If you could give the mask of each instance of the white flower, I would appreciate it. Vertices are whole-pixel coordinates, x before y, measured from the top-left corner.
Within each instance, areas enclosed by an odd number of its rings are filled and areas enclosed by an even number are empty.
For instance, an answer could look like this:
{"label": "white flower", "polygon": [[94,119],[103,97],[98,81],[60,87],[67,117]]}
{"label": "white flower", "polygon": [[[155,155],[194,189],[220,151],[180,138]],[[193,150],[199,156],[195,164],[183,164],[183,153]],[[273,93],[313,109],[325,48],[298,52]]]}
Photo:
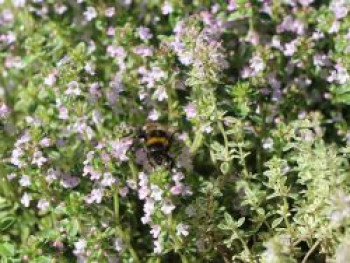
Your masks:
{"label": "white flower", "polygon": [[163,86],[161,86],[157,88],[154,93],[155,98],[159,101],[163,101],[168,98],[168,96],[166,90]]}
{"label": "white flower", "polygon": [[102,186],[109,186],[109,187],[113,185],[116,181],[116,180],[112,175],[111,173],[104,173],[103,176],[103,178],[101,182]]}
{"label": "white flower", "polygon": [[167,199],[167,200],[164,201],[162,206],[161,209],[164,214],[168,215],[172,213],[172,212],[175,208],[175,207],[171,201]]}
{"label": "white flower", "polygon": [[116,238],[114,242],[114,249],[118,252],[122,251],[124,247],[124,244],[121,238]]}
{"label": "white flower", "polygon": [[19,184],[24,187],[27,187],[31,185],[30,178],[28,175],[23,175],[19,181]]}
{"label": "white flower", "polygon": [[169,2],[165,2],[162,7],[161,10],[162,8],[162,14],[167,15],[173,12],[173,8],[171,4]]}
{"label": "white flower", "polygon": [[149,119],[153,121],[154,121],[158,120],[160,116],[158,111],[155,109],[154,109],[149,113],[148,118]]}
{"label": "white flower", "polygon": [[12,0],[13,5],[16,7],[22,7],[26,4],[26,0]]}
{"label": "white flower", "polygon": [[47,200],[41,199],[38,201],[37,208],[40,209],[42,211],[48,210],[46,209],[48,208],[50,204]]}
{"label": "white flower", "polygon": [[96,8],[89,6],[91,7],[87,7],[86,12],[85,10],[84,15],[87,21],[90,21],[97,17],[97,13],[95,9]]}
{"label": "white flower", "polygon": [[54,73],[52,73],[48,75],[44,80],[44,84],[48,86],[53,86],[56,81],[56,74]]}
{"label": "white flower", "polygon": [[103,191],[104,193],[103,189],[93,189],[90,194],[85,200],[88,204],[90,204],[94,202],[97,203],[101,203],[103,196]]}
{"label": "white flower", "polygon": [[159,240],[155,240],[154,243],[154,252],[155,254],[159,254],[163,252],[162,251],[163,249],[161,244]]}
{"label": "white flower", "polygon": [[273,148],[274,142],[272,138],[268,138],[264,140],[263,143],[263,149],[267,150],[271,150]]}
{"label": "white flower", "polygon": [[185,212],[188,217],[192,217],[196,214],[196,210],[193,205],[190,205],[186,207]]}
{"label": "white flower", "polygon": [[74,244],[75,250],[74,248],[73,252],[75,255],[80,255],[84,253],[85,251],[86,246],[87,244],[86,240],[82,239],[80,239],[76,242],[74,242]]}
{"label": "white flower", "polygon": [[30,203],[30,202],[32,199],[30,194],[26,193],[24,193],[21,199],[21,204],[25,207],[29,207]]}
{"label": "white flower", "polygon": [[151,188],[151,196],[154,200],[158,201],[162,200],[162,196],[163,192],[157,185],[153,185],[152,183]]}
{"label": "white flower", "polygon": [[184,236],[188,236],[189,234],[189,226],[181,223],[176,226],[177,235],[180,236],[180,235]]}

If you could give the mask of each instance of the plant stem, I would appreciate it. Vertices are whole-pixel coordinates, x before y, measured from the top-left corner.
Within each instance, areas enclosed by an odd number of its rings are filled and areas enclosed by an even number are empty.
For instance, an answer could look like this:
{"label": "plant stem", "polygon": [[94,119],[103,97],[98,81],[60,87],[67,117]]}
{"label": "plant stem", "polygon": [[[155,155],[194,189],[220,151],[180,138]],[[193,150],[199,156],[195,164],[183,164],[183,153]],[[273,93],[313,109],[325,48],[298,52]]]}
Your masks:
{"label": "plant stem", "polygon": [[140,261],[137,255],[130,242],[130,237],[126,238],[124,233],[120,226],[120,221],[119,206],[119,202],[118,187],[116,187],[114,192],[113,195],[114,212],[116,227],[117,232],[120,237],[126,245],[130,253],[132,258],[133,258],[133,262],[137,263],[141,262]]}
{"label": "plant stem", "polygon": [[321,242],[321,240],[316,241],[318,242],[314,242],[316,243],[312,246],[303,259],[301,263],[306,263],[308,259],[310,256]]}

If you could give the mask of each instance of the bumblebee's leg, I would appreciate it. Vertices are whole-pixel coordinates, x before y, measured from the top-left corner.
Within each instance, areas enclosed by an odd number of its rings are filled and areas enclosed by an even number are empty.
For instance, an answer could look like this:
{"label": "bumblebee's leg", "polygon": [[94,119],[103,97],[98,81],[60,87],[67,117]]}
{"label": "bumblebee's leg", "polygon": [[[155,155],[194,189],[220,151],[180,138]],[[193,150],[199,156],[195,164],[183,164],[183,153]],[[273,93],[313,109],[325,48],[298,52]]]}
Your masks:
{"label": "bumblebee's leg", "polygon": [[175,162],[173,158],[168,154],[165,155],[168,166],[171,170],[175,167]]}

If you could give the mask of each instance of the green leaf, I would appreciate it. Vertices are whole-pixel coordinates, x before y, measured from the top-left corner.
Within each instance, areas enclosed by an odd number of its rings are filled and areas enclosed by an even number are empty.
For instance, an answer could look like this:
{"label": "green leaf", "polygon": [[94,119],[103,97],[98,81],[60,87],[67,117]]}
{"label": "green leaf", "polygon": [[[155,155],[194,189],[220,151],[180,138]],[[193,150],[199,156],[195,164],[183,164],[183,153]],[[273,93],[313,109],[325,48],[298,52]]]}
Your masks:
{"label": "green leaf", "polygon": [[9,243],[5,242],[7,243],[4,243],[0,244],[0,255],[3,257],[11,257],[15,255],[15,248],[13,244]]}
{"label": "green leaf", "polygon": [[273,227],[271,228],[275,228],[284,220],[282,219],[284,218],[280,217],[274,220],[273,221],[271,226]]}
{"label": "green leaf", "polygon": [[237,223],[237,227],[238,227],[242,226],[245,221],[245,218],[243,217],[239,219]]}
{"label": "green leaf", "polygon": [[223,162],[222,164],[221,162],[220,168],[221,172],[225,175],[229,172],[230,168],[230,166],[228,162]]}

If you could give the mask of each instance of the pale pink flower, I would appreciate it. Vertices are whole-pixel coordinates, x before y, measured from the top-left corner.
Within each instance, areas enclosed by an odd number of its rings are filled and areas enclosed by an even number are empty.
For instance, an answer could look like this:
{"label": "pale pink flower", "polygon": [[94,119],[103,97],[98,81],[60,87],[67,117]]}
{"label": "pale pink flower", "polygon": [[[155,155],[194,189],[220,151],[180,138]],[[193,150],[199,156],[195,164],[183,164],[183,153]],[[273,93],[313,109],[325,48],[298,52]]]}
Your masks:
{"label": "pale pink flower", "polygon": [[88,197],[85,198],[85,201],[89,204],[94,203],[98,203],[98,204],[102,202],[103,195],[104,193],[103,189],[93,189]]}
{"label": "pale pink flower", "polygon": [[181,223],[176,226],[177,235],[179,236],[183,235],[181,236],[188,236],[189,234],[189,226]]}
{"label": "pale pink flower", "polygon": [[141,40],[146,41],[152,38],[153,35],[152,34],[149,28],[141,26],[141,27],[138,28],[138,33]]}
{"label": "pale pink flower", "polygon": [[115,7],[110,7],[106,9],[104,13],[106,17],[110,18],[114,16],[115,12]]}
{"label": "pale pink flower", "polygon": [[175,207],[172,202],[168,199],[164,200],[161,208],[162,212],[167,215],[170,215],[175,208]]}
{"label": "pale pink flower", "polygon": [[42,211],[46,211],[50,205],[50,204],[47,200],[43,199],[41,199],[38,201],[37,208]]}
{"label": "pale pink flower", "polygon": [[166,90],[163,86],[159,86],[155,91],[154,94],[155,98],[159,101],[163,101],[169,98],[168,97]]}
{"label": "pale pink flower", "polygon": [[90,6],[89,6],[83,14],[84,14],[86,20],[89,21],[90,21],[96,18],[97,17],[97,13],[95,8]]}
{"label": "pale pink flower", "polygon": [[155,239],[158,238],[159,235],[161,231],[161,227],[158,225],[153,225],[151,226],[151,230],[150,232]]}
{"label": "pale pink flower", "polygon": [[19,184],[23,187],[27,187],[31,185],[30,177],[27,175],[22,175],[21,179],[19,180]]}
{"label": "pale pink flower", "polygon": [[197,116],[197,112],[196,105],[193,103],[189,103],[188,105],[184,107],[184,109],[186,116],[187,119],[192,119],[196,117]]}
{"label": "pale pink flower", "polygon": [[160,116],[158,111],[155,109],[154,109],[149,113],[148,118],[148,119],[154,121],[158,120]]}
{"label": "pale pink flower", "polygon": [[112,141],[110,145],[111,145],[112,149],[111,153],[113,157],[117,159],[122,162],[129,160],[129,156],[128,158],[126,154],[133,143],[133,140],[131,139],[125,138],[127,139],[116,140],[118,141]]}
{"label": "pale pink flower", "polygon": [[44,80],[44,84],[48,86],[53,86],[55,84],[56,80],[56,73],[54,72],[55,73],[50,73]]}
{"label": "pale pink flower", "polygon": [[163,250],[163,248],[161,242],[157,240],[155,240],[154,243],[154,253],[157,254],[161,254]]}
{"label": "pale pink flower", "polygon": [[163,4],[163,5],[161,9],[162,9],[162,13],[163,15],[167,15],[173,12],[173,8],[171,4],[167,1]]}

